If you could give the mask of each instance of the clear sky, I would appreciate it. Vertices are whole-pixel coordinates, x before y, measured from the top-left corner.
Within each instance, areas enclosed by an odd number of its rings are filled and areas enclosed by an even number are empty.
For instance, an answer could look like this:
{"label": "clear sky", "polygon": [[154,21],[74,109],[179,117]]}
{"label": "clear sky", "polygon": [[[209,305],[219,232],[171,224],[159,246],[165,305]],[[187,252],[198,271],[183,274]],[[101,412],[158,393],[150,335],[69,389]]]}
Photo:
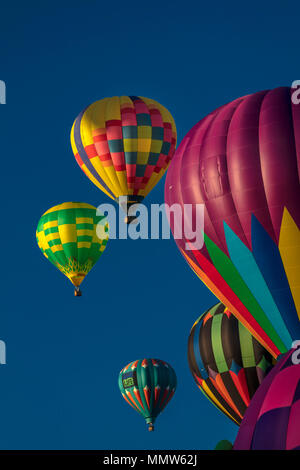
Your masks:
{"label": "clear sky", "polygon": [[[198,316],[217,301],[191,270],[179,253],[173,240],[111,240],[102,257],[83,283],[83,297],[74,299],[72,285],[42,255],[36,244],[35,231],[39,217],[49,208],[61,202],[80,201],[98,205],[109,200],[86,177],[76,164],[69,142],[70,129],[77,114],[88,104],[104,97],[118,95],[141,95],[157,100],[171,111],[177,124],[179,143],[191,126],[215,108],[241,95],[282,85],[289,86],[293,80],[299,79],[299,5],[290,1],[213,2],[165,0],[139,1],[41,1],[11,2],[1,5],[0,58],[0,77],[7,85],[7,105],[0,105],[1,199],[1,258],[0,337],[7,345],[7,365],[0,365],[0,449],[212,449],[220,439],[234,440],[238,428],[217,410],[198,390],[189,371],[186,352],[189,331]],[[129,362],[144,357],[158,357],[172,364],[178,376],[178,389],[173,399],[157,421],[155,433],[149,433],[141,417],[130,408],[121,397],[117,383],[118,372]],[[147,199],[147,204],[163,202],[163,179]]]}

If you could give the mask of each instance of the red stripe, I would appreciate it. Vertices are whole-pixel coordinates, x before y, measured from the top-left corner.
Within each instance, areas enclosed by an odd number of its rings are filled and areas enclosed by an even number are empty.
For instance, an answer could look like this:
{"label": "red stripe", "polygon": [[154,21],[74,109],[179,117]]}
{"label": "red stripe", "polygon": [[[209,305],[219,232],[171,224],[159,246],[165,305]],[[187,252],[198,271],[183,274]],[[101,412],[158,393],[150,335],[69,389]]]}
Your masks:
{"label": "red stripe", "polygon": [[117,171],[124,171],[126,170],[126,166],[124,165],[118,165],[114,164],[114,169]]}
{"label": "red stripe", "polygon": [[167,399],[165,403],[164,402],[164,407],[167,405],[173,396],[175,392],[174,390],[170,392],[170,394]]}
{"label": "red stripe", "polygon": [[229,301],[238,312],[239,314],[238,318],[254,336],[258,337],[259,341],[264,343],[262,344],[277,357],[281,353],[276,346],[267,335],[262,328],[238,298],[229,286],[224,280],[213,265],[199,251],[192,250],[193,255],[194,255],[199,266],[210,281]]}
{"label": "red stripe", "polygon": [[250,398],[244,369],[241,369],[238,373],[237,375],[230,371],[230,375],[231,375],[236,387],[240,394],[247,407],[249,406],[250,402]]}
{"label": "red stripe", "polygon": [[75,158],[79,166],[81,167],[83,166],[83,162],[79,154],[77,153],[75,156]]}
{"label": "red stripe", "polygon": [[133,405],[133,403],[128,399],[126,395],[122,393],[122,395],[125,400],[131,407],[137,411],[139,411],[137,407],[135,406],[137,405]]}
{"label": "red stripe", "polygon": [[150,389],[143,388],[145,389],[142,390],[144,390],[144,394],[147,405],[150,410]]}
{"label": "red stripe", "polygon": [[150,115],[154,114],[156,115],[160,115],[160,111],[156,108],[151,108],[153,109],[149,109]]}
{"label": "red stripe", "polygon": [[132,396],[131,397],[131,392],[130,392],[127,390],[126,392],[127,396],[130,400],[137,411],[140,411]]}
{"label": "red stripe", "polygon": [[139,391],[140,390],[134,389],[134,393],[139,403],[143,410],[144,410],[144,408],[141,398]]}
{"label": "red stripe", "polygon": [[121,126],[121,120],[110,120],[106,121],[106,127],[115,126],[119,126],[117,127]]}
{"label": "red stripe", "polygon": [[123,113],[131,113],[135,114],[135,109],[130,107],[125,107],[123,108],[122,106],[121,113],[125,112]]}
{"label": "red stripe", "polygon": [[170,391],[167,389],[165,389],[162,399],[160,403],[160,407],[162,410],[165,406],[164,402],[167,396]]}
{"label": "red stripe", "polygon": [[111,156],[110,153],[108,153],[100,155],[100,160],[103,161],[111,160]]}
{"label": "red stripe", "polygon": [[96,135],[93,137],[93,141],[96,142],[106,141],[107,139],[107,138],[106,134],[101,134],[103,135]]}
{"label": "red stripe", "polygon": [[98,155],[95,147],[94,144],[92,144],[87,146],[86,145],[85,150],[87,154],[89,159],[90,159]]}

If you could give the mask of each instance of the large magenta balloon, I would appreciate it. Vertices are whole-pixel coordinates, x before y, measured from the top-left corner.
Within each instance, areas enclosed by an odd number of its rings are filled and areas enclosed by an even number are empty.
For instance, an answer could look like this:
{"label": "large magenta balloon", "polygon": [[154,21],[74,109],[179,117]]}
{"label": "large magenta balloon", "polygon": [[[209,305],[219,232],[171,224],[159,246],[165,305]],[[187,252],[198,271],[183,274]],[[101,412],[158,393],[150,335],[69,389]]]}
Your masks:
{"label": "large magenta balloon", "polygon": [[[173,158],[167,174],[165,189],[165,201],[170,205],[177,203],[184,211],[184,205],[193,204],[193,210],[190,215],[186,208],[184,225],[180,218],[180,213],[169,218],[174,238],[183,230],[183,238],[175,240],[182,254],[199,277],[274,357],[290,349],[292,340],[300,338],[300,231],[300,188],[299,184],[300,162],[300,105],[292,104],[290,88],[282,87],[269,91],[258,92],[238,99],[217,109],[194,126],[182,141]],[[196,226],[196,204],[204,204],[204,247],[197,246],[191,234]],[[198,237],[202,227],[198,227]]]}
{"label": "large magenta balloon", "polygon": [[293,349],[283,356],[274,368],[264,380],[256,392],[247,410],[238,433],[234,446],[234,450],[300,450],[300,367],[299,363],[300,351]]}

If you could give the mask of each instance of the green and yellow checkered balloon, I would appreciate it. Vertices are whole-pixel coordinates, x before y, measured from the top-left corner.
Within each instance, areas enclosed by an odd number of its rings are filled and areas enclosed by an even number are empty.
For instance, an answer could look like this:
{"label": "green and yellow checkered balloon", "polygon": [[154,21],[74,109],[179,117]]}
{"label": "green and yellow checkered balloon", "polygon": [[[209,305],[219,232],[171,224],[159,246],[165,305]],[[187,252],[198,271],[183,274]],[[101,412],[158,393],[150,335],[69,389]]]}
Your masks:
{"label": "green and yellow checkered balloon", "polygon": [[86,203],[72,202],[67,202],[55,206],[44,213],[40,219],[37,228],[36,234],[38,245],[46,258],[56,266],[72,283],[75,287],[75,295],[81,295],[79,287],[85,277],[100,257],[106,246],[109,235],[109,229],[107,220],[104,215],[97,215],[95,207]]}

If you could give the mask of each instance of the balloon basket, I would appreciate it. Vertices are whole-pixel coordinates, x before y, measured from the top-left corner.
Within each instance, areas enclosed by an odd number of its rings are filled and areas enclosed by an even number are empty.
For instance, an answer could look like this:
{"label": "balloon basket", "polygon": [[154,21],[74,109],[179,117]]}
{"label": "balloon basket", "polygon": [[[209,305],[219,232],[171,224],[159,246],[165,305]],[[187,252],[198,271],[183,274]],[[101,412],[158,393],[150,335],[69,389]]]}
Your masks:
{"label": "balloon basket", "polygon": [[82,296],[82,294],[79,288],[77,289],[75,289],[74,292],[74,296],[77,296],[75,297],[80,296],[78,297]]}

